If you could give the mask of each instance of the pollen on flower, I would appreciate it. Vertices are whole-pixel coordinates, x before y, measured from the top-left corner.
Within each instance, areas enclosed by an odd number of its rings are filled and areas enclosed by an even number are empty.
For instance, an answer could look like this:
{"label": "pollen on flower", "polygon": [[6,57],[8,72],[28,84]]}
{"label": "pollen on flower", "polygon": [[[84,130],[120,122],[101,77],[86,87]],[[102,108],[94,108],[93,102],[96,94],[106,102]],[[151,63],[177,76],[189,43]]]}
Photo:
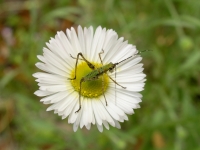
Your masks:
{"label": "pollen on flower", "polygon": [[[85,97],[92,98],[98,97],[102,95],[104,91],[104,93],[105,93],[108,87],[109,82],[109,78],[107,74],[104,74],[103,77],[103,81],[102,83],[102,78],[100,75],[99,79],[90,81],[83,82],[82,84],[81,95]],[[76,79],[75,80],[71,80],[71,85],[74,87],[75,91],[79,92],[80,90],[80,80],[93,70],[90,68],[88,66],[86,62],[82,62],[77,65]],[[74,78],[75,74],[75,68],[74,68],[71,73],[71,78]],[[101,67],[102,65],[98,63],[92,63],[97,67]],[[104,88],[103,86],[104,84]]]}

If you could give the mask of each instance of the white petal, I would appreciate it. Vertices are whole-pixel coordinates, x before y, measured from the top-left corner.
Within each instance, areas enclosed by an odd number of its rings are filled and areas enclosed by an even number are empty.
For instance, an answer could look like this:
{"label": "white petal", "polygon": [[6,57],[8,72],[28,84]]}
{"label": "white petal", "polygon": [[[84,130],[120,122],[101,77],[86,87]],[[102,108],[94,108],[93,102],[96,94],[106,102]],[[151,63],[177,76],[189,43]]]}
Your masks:
{"label": "white petal", "polygon": [[38,91],[34,92],[35,95],[40,96],[47,96],[53,94],[55,92],[44,91],[40,90],[36,90]]}
{"label": "white petal", "polygon": [[97,109],[98,106],[95,99],[94,99],[90,102],[92,102],[92,106],[95,117],[96,120],[99,125],[102,125],[102,121],[100,117],[99,116]]}
{"label": "white petal", "polygon": [[81,26],[79,24],[78,29],[78,38],[80,45],[81,48],[84,55],[86,53],[86,49],[84,48],[86,48],[85,44],[85,40],[83,30]]}
{"label": "white petal", "polygon": [[76,132],[79,126],[75,124],[73,126],[73,131]]}
{"label": "white petal", "polygon": [[53,38],[48,42],[50,43],[46,43],[47,46],[49,50],[50,50],[55,54],[61,58],[62,58],[63,62],[64,60],[67,64],[71,65],[67,62],[66,61],[66,59],[67,61],[70,56],[66,51],[65,49],[64,51],[62,44],[58,43],[61,41],[55,40],[59,37],[57,35],[56,39],[53,39]]}
{"label": "white petal", "polygon": [[118,65],[117,67],[119,71],[117,72],[119,72],[124,69],[124,70],[128,69],[129,71],[130,67],[133,67],[141,61],[143,59],[138,55],[136,55],[134,56],[129,59],[128,59],[125,61],[119,64]]}
{"label": "white petal", "polygon": [[[114,44],[115,46],[115,44],[117,40],[118,36],[115,31],[114,32],[111,28],[110,30],[107,30],[106,33],[105,40],[103,48],[105,55],[106,56],[110,54],[111,53],[113,52],[109,51]],[[106,61],[105,63],[107,63]]]}
{"label": "white petal", "polygon": [[62,118],[63,119],[67,117],[68,117],[68,116],[72,111],[75,106],[77,101],[76,100],[78,97],[78,95],[76,96],[75,97],[71,102],[71,104],[70,102],[68,106],[66,106],[66,107],[62,114],[63,115]]}
{"label": "white petal", "polygon": [[39,55],[37,55],[37,58],[44,63],[46,62],[46,60],[43,56]]}
{"label": "white petal", "polygon": [[108,125],[107,121],[103,121],[103,124],[108,131],[109,129],[109,123]]}
{"label": "white petal", "polygon": [[62,76],[66,77],[68,74],[65,72],[61,70],[56,67],[49,64],[46,64],[38,62],[39,63],[34,64],[37,65],[35,66],[42,70],[47,72]]}
{"label": "white petal", "polygon": [[[63,100],[58,102],[58,103],[62,103],[62,105],[56,108],[59,112],[62,112],[59,114],[63,114],[65,109],[69,106],[73,106],[71,105],[70,105],[73,100],[74,102],[74,96],[71,96],[75,93],[71,93],[64,98],[63,99]],[[55,101],[54,99],[53,101]]]}
{"label": "white petal", "polygon": [[84,100],[82,102],[82,108],[80,109],[84,109],[82,111],[82,115],[80,123],[80,128],[81,128],[85,125],[86,126],[89,122],[88,123],[87,112],[87,108],[88,110],[87,104],[87,100],[85,97]]}
{"label": "white petal", "polygon": [[71,66],[70,66],[59,57],[51,52],[51,51],[46,48],[43,48],[44,54],[43,54],[46,61],[46,63],[48,63],[56,67],[65,72],[70,73],[71,69],[72,69]]}
{"label": "white petal", "polygon": [[53,92],[59,92],[69,90],[74,90],[72,88],[70,89],[66,87],[68,86],[64,85],[52,85],[50,86],[41,86],[39,89],[41,90]]}
{"label": "white petal", "polygon": [[114,111],[116,110],[112,110],[112,107],[111,109],[110,105],[108,101],[108,105],[105,107],[106,109],[109,113],[115,120],[119,120],[119,115]]}
{"label": "white petal", "polygon": [[115,122],[115,127],[119,129],[121,129],[121,126],[118,121],[114,120]]}
{"label": "white petal", "polygon": [[97,127],[100,132],[103,132],[103,125],[101,123],[101,125],[97,123]]}
{"label": "white petal", "polygon": [[[136,97],[138,96],[134,95],[136,96],[132,95],[136,93],[129,93],[129,94],[126,92],[121,91],[117,90],[117,97],[118,97],[125,100],[126,101],[130,103],[137,103],[141,102],[141,101],[140,97]],[[113,95],[115,95],[115,92],[110,90],[108,92]],[[126,93],[128,94],[125,94]]]}
{"label": "white petal", "polygon": [[120,98],[120,97],[117,96],[116,98],[115,95],[110,94],[106,96],[113,100],[113,103],[122,110],[126,113],[129,114],[133,114],[134,113],[132,108],[137,106],[136,105],[136,104],[129,105],[131,104],[125,101],[125,100]]}
{"label": "white petal", "polygon": [[[97,44],[95,52],[93,49],[94,54],[93,52],[92,58],[92,62],[93,61],[100,63],[101,63],[99,56],[99,53],[103,51],[104,51],[103,46],[105,41],[106,29],[104,28],[99,35],[99,38],[96,44]],[[102,53],[101,55],[102,60],[104,56],[104,52],[102,56]]]}
{"label": "white petal", "polygon": [[101,51],[100,49],[99,51],[97,46],[102,33],[102,29],[100,25],[96,30],[94,34],[94,36],[91,49],[90,54],[90,59],[93,61],[97,60],[98,56],[98,54],[97,53]]}
{"label": "white petal", "polygon": [[91,49],[93,38],[93,27],[90,27],[87,29],[88,28],[84,28],[84,35],[86,48],[85,57],[90,59],[91,58],[90,55]]}
{"label": "white petal", "polygon": [[57,102],[62,99],[68,95],[70,94],[65,91],[63,92],[59,92],[50,96],[48,96],[44,98],[43,98],[40,100],[41,102],[50,101],[48,100],[53,101],[53,103]]}
{"label": "white petal", "polygon": [[87,102],[88,110],[88,116],[87,116],[88,118],[88,122],[91,123],[93,119],[93,114],[92,103],[90,99],[89,98]]}
{"label": "white petal", "polygon": [[[120,61],[124,60],[126,61],[124,61],[118,65],[121,66],[122,64],[126,64],[127,62],[135,57],[136,50],[135,46],[131,45],[132,44],[127,44],[124,48],[123,46],[123,50],[122,48],[119,52],[117,52],[115,57],[112,57],[115,59],[111,60],[116,63],[116,62],[120,62]],[[133,56],[130,58],[128,57]],[[124,59],[128,59],[126,60]]]}
{"label": "white petal", "polygon": [[75,50],[77,55],[79,52],[83,52],[82,51],[78,38],[75,30],[73,29],[75,28],[71,28],[71,42],[73,50],[74,52]]}
{"label": "white petal", "polygon": [[91,127],[91,123],[90,123],[86,125],[86,127],[89,131]]}
{"label": "white petal", "polygon": [[113,35],[109,40],[109,41],[105,47],[104,50],[104,56],[105,56],[103,60],[104,61],[104,65],[105,64],[110,62],[110,59],[108,59],[112,57],[111,53],[109,53],[111,48],[112,49],[114,46],[112,45],[115,45],[117,41],[117,35]]}
{"label": "white petal", "polygon": [[[58,32],[57,34],[58,36],[57,37],[60,41],[60,42],[64,49],[63,51],[66,51],[67,54],[70,55],[68,54],[75,55],[76,54],[73,50],[72,46],[67,37],[64,33],[65,32],[60,31],[62,32]],[[67,59],[66,63],[67,62],[70,66],[70,63],[73,63],[69,60],[71,59]]]}
{"label": "white petal", "polygon": [[83,124],[82,121],[83,113],[84,111],[84,106],[82,106],[83,108],[81,108],[80,112],[79,110],[78,116],[75,123],[73,124],[80,125],[80,128],[84,127],[81,125]]}

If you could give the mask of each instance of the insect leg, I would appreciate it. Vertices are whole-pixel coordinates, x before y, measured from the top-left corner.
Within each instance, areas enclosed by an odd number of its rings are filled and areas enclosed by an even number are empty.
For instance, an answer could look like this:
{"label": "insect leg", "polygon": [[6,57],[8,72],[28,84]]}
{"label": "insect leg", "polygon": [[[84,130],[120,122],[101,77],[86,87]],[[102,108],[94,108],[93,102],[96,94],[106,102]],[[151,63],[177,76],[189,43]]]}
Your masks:
{"label": "insect leg", "polygon": [[[116,89],[116,83],[115,86],[115,106],[116,104],[116,100],[117,96]],[[115,82],[116,80],[116,66],[115,68]]]}
{"label": "insect leg", "polygon": [[104,52],[104,50],[103,50],[99,53],[99,57],[102,65],[103,65],[103,62],[101,58],[101,54],[105,53]]}
{"label": "insect leg", "polygon": [[[86,59],[85,58],[82,53],[78,53],[76,60],[75,69],[75,77],[73,78],[67,78],[70,80],[75,80],[76,78],[77,66],[79,58],[80,55],[83,59],[92,70],[96,69],[95,68],[95,66]],[[73,58],[72,55],[71,57]]]}
{"label": "insect leg", "polygon": [[[104,91],[104,79],[103,75],[105,74],[102,74],[102,90],[103,94],[106,104],[107,107],[107,102]],[[105,53],[104,52],[104,50],[103,50],[99,53],[99,57],[102,65],[103,65],[103,60],[102,62],[101,54]]]}
{"label": "insect leg", "polygon": [[102,74],[102,91],[106,104],[107,107],[107,102],[104,91],[104,78]]}
{"label": "insect leg", "polygon": [[[107,107],[107,102],[104,91],[104,78],[102,73],[102,88],[103,94],[106,104]],[[99,53],[99,57],[102,65],[103,65],[103,60],[102,62],[101,54],[105,53],[104,52],[104,50],[103,50]]]}
{"label": "insect leg", "polygon": [[80,82],[80,86],[79,97],[79,108],[75,113],[79,112],[81,108],[81,92],[82,82],[84,82],[84,81],[83,77]]}
{"label": "insect leg", "polygon": [[78,113],[81,109],[81,95],[82,83],[87,81],[91,81],[98,80],[98,76],[91,78],[82,78],[80,82],[80,86],[79,97],[79,109],[74,113]]}
{"label": "insect leg", "polygon": [[[79,52],[76,59],[75,70],[75,77],[73,78],[67,78],[70,80],[75,80],[76,78],[76,74],[78,61],[80,53]],[[69,55],[73,58],[71,55],[71,54]]]}
{"label": "insect leg", "polygon": [[114,83],[123,88],[126,89],[126,87],[124,87],[118,83],[113,79],[109,76],[108,76]]}
{"label": "insect leg", "polygon": [[80,55],[90,68],[93,70],[95,69],[95,66],[84,57],[82,53],[78,53],[78,55]]}
{"label": "insect leg", "polygon": [[[71,57],[74,59],[78,59],[74,57],[70,54],[70,58]],[[84,60],[80,58],[79,58],[79,60]]]}

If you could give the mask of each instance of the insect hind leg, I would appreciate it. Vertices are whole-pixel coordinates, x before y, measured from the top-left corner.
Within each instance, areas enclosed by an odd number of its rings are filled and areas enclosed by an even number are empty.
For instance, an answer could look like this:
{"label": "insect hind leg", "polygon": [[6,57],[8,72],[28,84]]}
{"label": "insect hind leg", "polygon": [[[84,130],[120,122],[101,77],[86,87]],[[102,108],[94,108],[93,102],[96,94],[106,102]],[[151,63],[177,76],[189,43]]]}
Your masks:
{"label": "insect hind leg", "polygon": [[104,91],[104,78],[102,74],[102,92],[106,103],[106,107],[108,105],[107,102]]}
{"label": "insect hind leg", "polygon": [[90,81],[98,80],[99,79],[97,75],[96,77],[92,78],[82,78],[80,82],[80,86],[79,97],[79,107],[77,111],[74,113],[78,113],[81,109],[81,96],[82,84],[83,82]]}
{"label": "insect hind leg", "polygon": [[81,94],[82,82],[84,82],[84,79],[81,79],[80,84],[79,99],[79,109],[74,113],[78,113],[81,109]]}
{"label": "insect hind leg", "polygon": [[79,58],[80,59],[79,57],[80,55],[83,59],[92,70],[96,69],[95,68],[95,66],[84,57],[82,53],[78,53],[77,58],[73,57],[70,53],[70,56],[74,59],[76,59],[75,70],[75,77],[73,78],[67,78],[70,80],[75,80],[76,78],[77,66]]}
{"label": "insect hind leg", "polygon": [[[74,59],[78,59],[75,57],[74,57],[70,54],[70,57]],[[84,60],[80,58],[79,58],[79,60]]]}
{"label": "insect hind leg", "polygon": [[114,83],[123,88],[125,89],[127,88],[121,85],[109,76],[108,76]]}

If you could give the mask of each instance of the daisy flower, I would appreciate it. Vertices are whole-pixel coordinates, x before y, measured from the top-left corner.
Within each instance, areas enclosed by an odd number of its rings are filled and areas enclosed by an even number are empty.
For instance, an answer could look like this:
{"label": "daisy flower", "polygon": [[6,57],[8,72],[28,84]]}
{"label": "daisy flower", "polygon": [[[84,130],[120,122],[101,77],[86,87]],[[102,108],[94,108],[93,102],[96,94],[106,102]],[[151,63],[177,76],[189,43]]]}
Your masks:
{"label": "daisy flower", "polygon": [[47,108],[47,112],[52,110],[64,119],[68,117],[68,123],[73,124],[73,130],[76,131],[78,127],[82,128],[84,126],[89,130],[92,124],[96,124],[99,131],[103,132],[103,126],[108,130],[110,125],[114,127],[121,128],[119,122],[124,122],[124,120],[128,120],[127,114],[133,114],[135,109],[139,108],[142,96],[139,92],[143,90],[146,75],[143,72],[143,64],[139,62],[142,60],[135,46],[125,41],[123,37],[118,38],[117,33],[113,30],[100,27],[100,26],[94,31],[93,27],[85,28],[78,26],[76,33],[75,28],[67,29],[65,33],[61,31],[56,33],[55,38],[51,38],[43,49],[43,55],[38,55],[37,57],[41,62],[36,63],[36,66],[44,72],[38,72],[33,75],[38,83],[39,89],[34,94],[40,97],[44,97],[39,100],[45,104],[52,104]]}

